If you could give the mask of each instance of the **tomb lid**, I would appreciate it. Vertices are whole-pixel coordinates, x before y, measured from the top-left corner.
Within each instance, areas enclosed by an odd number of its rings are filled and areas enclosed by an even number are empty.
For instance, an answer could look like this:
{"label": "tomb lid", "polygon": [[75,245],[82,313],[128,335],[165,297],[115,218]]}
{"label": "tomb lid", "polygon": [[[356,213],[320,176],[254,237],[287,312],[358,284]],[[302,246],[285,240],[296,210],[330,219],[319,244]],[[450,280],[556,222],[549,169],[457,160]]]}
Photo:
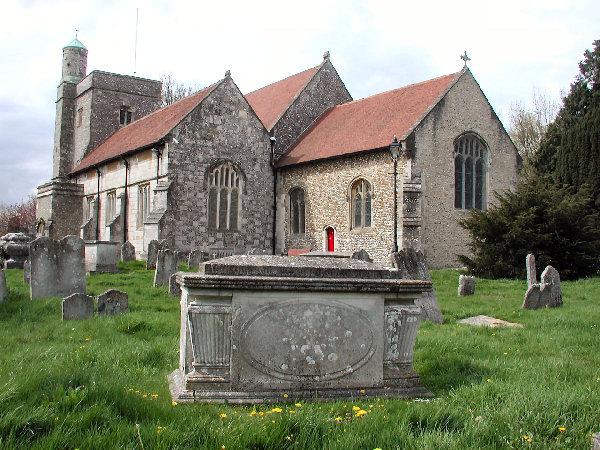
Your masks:
{"label": "tomb lid", "polygon": [[333,258],[322,257],[316,258],[263,255],[236,255],[206,262],[200,269],[200,273],[209,275],[248,276],[257,276],[303,278],[333,278],[340,279],[349,278],[372,279],[400,279],[400,274],[397,269],[387,268],[377,264],[348,258]]}

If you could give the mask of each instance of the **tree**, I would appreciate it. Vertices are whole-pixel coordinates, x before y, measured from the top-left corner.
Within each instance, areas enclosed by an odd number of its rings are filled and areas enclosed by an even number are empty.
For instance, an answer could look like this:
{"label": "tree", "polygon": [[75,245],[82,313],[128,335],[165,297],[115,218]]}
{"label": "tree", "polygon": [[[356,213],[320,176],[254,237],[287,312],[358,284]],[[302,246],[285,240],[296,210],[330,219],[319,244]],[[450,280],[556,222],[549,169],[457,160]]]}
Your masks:
{"label": "tree", "polygon": [[190,95],[199,89],[196,85],[188,86],[182,83],[180,83],[173,77],[172,73],[167,74],[163,73],[160,78],[162,85],[162,90],[161,94],[162,98],[161,103],[162,107],[169,105],[177,101]]}
{"label": "tree", "polygon": [[555,121],[550,125],[540,144],[540,148],[533,160],[534,167],[541,173],[551,174],[556,183],[570,185],[578,190],[585,185],[590,186],[597,208],[600,204],[600,39],[593,42],[594,50],[587,50],[584,54],[584,60],[579,63],[580,72],[571,86],[569,94],[564,97],[562,106]]}
{"label": "tree", "polygon": [[10,205],[0,208],[0,236],[13,232],[21,232],[33,234],[36,228],[36,214],[35,197],[31,195],[28,199],[20,203]]}
{"label": "tree", "polygon": [[537,89],[534,89],[532,98],[533,104],[533,109],[527,109],[523,104],[518,102],[511,105],[510,118],[510,123],[508,132],[511,138],[523,160],[524,170],[528,172],[531,159],[535,155],[539,148],[541,140],[550,125],[555,118],[559,109],[559,104],[547,94]]}
{"label": "tree", "polygon": [[597,274],[600,267],[600,216],[595,208],[591,189],[583,184],[578,191],[571,187],[557,186],[550,177],[533,175],[522,181],[517,192],[507,192],[497,196],[497,203],[491,205],[487,211],[473,209],[468,217],[459,224],[471,232],[472,240],[469,246],[473,256],[460,255],[459,259],[472,273],[489,278],[525,278],[525,258],[528,253],[533,253],[540,266],[553,265],[560,273],[563,279],[573,279]]}

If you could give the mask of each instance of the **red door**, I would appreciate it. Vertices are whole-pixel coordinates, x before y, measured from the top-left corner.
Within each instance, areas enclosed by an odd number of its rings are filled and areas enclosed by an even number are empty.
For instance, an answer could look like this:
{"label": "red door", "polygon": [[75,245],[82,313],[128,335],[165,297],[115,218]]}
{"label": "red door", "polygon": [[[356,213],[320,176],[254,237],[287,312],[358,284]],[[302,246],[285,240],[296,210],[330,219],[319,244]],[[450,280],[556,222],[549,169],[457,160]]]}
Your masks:
{"label": "red door", "polygon": [[332,252],[334,251],[334,229],[330,227],[329,226],[326,230],[327,236],[327,251]]}

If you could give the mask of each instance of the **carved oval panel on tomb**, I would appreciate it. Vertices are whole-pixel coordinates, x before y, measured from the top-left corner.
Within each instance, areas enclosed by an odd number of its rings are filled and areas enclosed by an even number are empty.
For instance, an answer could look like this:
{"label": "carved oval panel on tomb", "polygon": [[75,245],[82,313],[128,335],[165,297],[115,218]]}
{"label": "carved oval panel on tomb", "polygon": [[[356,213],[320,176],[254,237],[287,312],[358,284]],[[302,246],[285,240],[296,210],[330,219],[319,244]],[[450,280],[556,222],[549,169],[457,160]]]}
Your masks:
{"label": "carved oval panel on tomb", "polygon": [[261,372],[276,378],[293,381],[322,381],[336,379],[352,373],[365,364],[373,355],[377,346],[373,333],[373,325],[362,311],[349,305],[337,302],[313,301],[289,301],[273,304],[259,310],[243,324],[240,337],[241,356],[252,366]]}

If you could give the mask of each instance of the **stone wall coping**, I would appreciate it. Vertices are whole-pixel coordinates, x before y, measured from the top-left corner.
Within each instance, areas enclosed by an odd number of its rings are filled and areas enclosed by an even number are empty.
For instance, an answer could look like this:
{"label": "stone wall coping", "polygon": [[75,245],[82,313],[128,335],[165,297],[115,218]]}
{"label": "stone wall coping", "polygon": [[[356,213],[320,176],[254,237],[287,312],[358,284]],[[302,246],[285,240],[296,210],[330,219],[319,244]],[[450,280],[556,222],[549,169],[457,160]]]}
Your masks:
{"label": "stone wall coping", "polygon": [[321,291],[353,292],[392,293],[406,294],[428,292],[432,290],[432,283],[418,280],[384,279],[338,278],[314,278],[280,277],[205,275],[194,273],[177,272],[176,281],[183,287],[189,289],[201,288],[212,289],[246,290]]}

